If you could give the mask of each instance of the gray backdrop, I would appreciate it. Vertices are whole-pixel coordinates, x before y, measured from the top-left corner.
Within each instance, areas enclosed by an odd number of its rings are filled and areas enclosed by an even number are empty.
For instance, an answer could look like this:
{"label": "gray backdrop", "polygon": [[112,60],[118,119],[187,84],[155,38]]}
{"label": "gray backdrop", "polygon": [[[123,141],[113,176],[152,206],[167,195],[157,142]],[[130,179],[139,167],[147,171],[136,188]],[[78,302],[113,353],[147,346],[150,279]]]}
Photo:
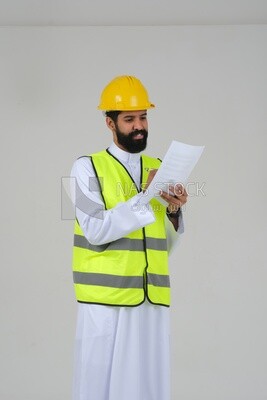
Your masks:
{"label": "gray backdrop", "polygon": [[[157,108],[149,113],[150,124],[148,154],[162,157],[173,139],[196,145],[207,145],[204,154],[191,177],[191,195],[184,212],[186,232],[180,245],[171,257],[172,291],[172,400],[262,400],[267,398],[266,361],[266,179],[265,175],[267,78],[267,27],[259,26],[114,27],[70,28],[0,28],[1,182],[1,342],[1,400],[66,400],[71,398],[72,364],[76,309],[71,270],[73,221],[61,218],[61,177],[67,177],[76,157],[106,148],[111,143],[111,135],[105,126],[103,116],[96,108],[101,90],[117,74],[134,74],[142,80]],[[204,188],[204,195],[195,191],[198,183]]]}

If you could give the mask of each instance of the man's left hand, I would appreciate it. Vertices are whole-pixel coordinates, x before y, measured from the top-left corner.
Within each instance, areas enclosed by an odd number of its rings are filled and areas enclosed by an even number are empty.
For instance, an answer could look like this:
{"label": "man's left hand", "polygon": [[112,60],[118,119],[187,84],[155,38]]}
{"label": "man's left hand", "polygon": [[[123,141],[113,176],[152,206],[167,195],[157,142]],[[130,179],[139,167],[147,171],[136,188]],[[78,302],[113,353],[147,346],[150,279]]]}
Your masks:
{"label": "man's left hand", "polygon": [[168,204],[167,209],[169,213],[176,213],[187,201],[188,194],[187,193],[184,187],[180,184],[175,184],[177,185],[169,186],[168,194],[167,192],[163,192],[162,191],[161,196]]}

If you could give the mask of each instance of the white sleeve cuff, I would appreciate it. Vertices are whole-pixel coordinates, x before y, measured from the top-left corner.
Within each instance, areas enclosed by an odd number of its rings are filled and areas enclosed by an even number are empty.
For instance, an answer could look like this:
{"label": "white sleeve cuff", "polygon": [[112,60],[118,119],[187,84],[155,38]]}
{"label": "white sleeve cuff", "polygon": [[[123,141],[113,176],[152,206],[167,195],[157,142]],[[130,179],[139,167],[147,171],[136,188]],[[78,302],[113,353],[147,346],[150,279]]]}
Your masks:
{"label": "white sleeve cuff", "polygon": [[181,211],[178,218],[178,228],[177,233],[182,234],[184,233],[184,225],[183,212]]}

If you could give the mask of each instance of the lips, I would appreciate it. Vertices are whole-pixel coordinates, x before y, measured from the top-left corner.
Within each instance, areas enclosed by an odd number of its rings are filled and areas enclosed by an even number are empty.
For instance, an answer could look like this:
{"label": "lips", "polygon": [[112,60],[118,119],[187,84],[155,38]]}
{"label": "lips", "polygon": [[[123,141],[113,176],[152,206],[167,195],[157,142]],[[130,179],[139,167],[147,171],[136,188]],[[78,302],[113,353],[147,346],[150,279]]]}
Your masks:
{"label": "lips", "polygon": [[140,133],[136,134],[132,137],[135,139],[143,139],[144,138],[144,134]]}
{"label": "lips", "polygon": [[141,140],[146,138],[147,136],[147,132],[143,130],[139,130],[139,131],[132,132],[130,135],[130,137],[134,140]]}

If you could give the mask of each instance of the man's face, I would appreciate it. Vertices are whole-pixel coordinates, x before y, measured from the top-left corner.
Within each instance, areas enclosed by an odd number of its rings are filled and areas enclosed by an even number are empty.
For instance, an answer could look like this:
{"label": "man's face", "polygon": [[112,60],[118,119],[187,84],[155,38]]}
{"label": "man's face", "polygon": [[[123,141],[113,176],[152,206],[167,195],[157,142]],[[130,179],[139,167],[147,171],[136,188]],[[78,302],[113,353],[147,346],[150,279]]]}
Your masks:
{"label": "man's face", "polygon": [[141,110],[139,111],[131,111],[121,112],[118,116],[117,122],[114,125],[113,133],[114,137],[114,142],[122,149],[131,153],[138,153],[142,151],[146,148],[148,132],[147,114],[146,110]]}

